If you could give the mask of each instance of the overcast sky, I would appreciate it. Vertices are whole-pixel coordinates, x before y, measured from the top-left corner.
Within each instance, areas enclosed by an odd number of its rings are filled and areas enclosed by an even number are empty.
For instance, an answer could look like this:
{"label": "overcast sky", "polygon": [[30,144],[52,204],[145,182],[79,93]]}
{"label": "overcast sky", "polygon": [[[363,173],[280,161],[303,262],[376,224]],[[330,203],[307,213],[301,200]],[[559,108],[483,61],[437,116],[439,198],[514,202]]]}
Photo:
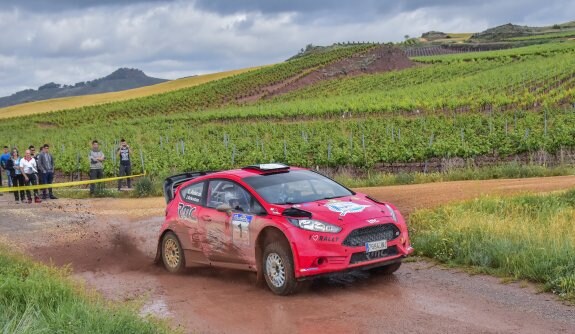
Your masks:
{"label": "overcast sky", "polygon": [[63,84],[71,84],[104,76],[119,67],[139,68],[151,76],[170,79],[199,74],[277,62],[285,60],[307,44],[324,45],[342,41],[401,41],[404,35],[418,36],[422,33],[431,30],[450,32],[471,32],[510,22],[525,25],[545,25],[575,20],[575,0],[438,0],[257,0],[251,1],[229,0],[201,0],[193,1],[149,0],[0,0],[0,97],[23,89],[34,88],[51,81]]}

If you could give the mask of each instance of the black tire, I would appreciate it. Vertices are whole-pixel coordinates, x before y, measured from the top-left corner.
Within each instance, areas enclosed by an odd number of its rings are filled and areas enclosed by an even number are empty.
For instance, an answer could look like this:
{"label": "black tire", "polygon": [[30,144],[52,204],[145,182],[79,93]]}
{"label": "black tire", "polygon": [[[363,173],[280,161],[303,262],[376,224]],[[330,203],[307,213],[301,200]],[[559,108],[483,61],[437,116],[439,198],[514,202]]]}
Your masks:
{"label": "black tire", "polygon": [[390,275],[397,271],[401,266],[402,262],[397,262],[395,263],[371,269],[371,272],[375,274],[386,275]]}
{"label": "black tire", "polygon": [[266,283],[270,290],[275,294],[285,296],[297,292],[298,288],[298,283],[295,278],[293,260],[291,249],[279,242],[273,242],[266,245],[263,254],[261,266]]}
{"label": "black tire", "polygon": [[162,259],[164,266],[169,272],[176,273],[181,273],[185,268],[185,260],[184,253],[178,238],[173,232],[167,232],[162,239],[161,249]]}

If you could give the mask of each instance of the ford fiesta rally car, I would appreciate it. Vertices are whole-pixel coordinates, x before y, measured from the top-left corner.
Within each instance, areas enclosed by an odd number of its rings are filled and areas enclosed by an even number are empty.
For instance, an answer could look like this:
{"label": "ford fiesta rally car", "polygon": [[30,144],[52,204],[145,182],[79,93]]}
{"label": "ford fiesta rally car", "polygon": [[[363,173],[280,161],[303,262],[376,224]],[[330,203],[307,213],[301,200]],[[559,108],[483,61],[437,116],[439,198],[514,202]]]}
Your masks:
{"label": "ford fiesta rally car", "polygon": [[264,280],[272,291],[280,296],[295,292],[300,281],[332,273],[356,269],[373,269],[387,274],[395,272],[400,266],[402,258],[412,253],[407,227],[402,216],[393,205],[350,190],[332,180],[313,171],[276,164],[261,164],[230,171],[185,173],[167,178],[164,185],[164,192],[167,203],[165,222],[160,231],[156,261],[162,262],[169,272],[181,272],[187,265],[200,264],[257,272],[259,282]]}

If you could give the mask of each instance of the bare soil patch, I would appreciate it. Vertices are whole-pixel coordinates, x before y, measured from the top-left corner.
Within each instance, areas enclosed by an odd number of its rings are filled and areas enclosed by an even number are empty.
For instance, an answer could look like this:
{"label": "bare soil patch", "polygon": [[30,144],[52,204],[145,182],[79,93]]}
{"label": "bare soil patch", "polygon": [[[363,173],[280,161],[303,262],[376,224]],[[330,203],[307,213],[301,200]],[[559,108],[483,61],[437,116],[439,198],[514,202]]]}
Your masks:
{"label": "bare soil patch", "polygon": [[324,80],[331,80],[339,78],[356,76],[366,74],[380,73],[403,69],[411,67],[416,65],[406,55],[402,49],[384,45],[362,54],[358,54],[331,64],[316,70],[300,78],[274,90],[265,96],[267,98],[286,93],[314,84]]}
{"label": "bare soil patch", "polygon": [[369,74],[386,72],[394,70],[399,70],[411,67],[416,65],[406,55],[402,49],[386,45],[382,45],[367,52],[355,55],[327,65],[320,68],[303,73],[281,82],[262,88],[258,93],[239,98],[236,102],[241,103],[248,103],[290,92],[326,80],[331,80],[339,78],[356,76],[364,74]]}

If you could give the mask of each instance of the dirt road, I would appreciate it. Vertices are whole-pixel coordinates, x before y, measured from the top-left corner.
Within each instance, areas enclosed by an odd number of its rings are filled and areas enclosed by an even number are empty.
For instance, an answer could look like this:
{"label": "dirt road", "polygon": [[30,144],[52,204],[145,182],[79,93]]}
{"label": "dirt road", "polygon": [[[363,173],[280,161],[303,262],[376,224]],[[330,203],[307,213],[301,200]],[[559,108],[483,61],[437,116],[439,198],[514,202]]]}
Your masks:
{"label": "dirt road", "polygon": [[[12,204],[11,196],[0,196],[0,237],[41,261],[61,265],[71,264],[75,276],[82,279],[109,298],[119,300],[141,299],[145,304],[142,311],[167,318],[186,332],[215,333],[304,333],[320,331],[334,333],[381,333],[385,332],[416,333],[575,333],[575,307],[564,305],[551,294],[537,294],[535,288],[527,284],[501,284],[498,279],[485,276],[475,276],[423,262],[407,263],[392,277],[375,276],[359,273],[316,282],[296,296],[278,297],[254,285],[254,274],[210,268],[196,268],[183,275],[171,275],[152,263],[156,234],[163,217],[163,198],[137,200],[99,199],[91,200],[61,200],[34,205]],[[458,182],[362,189],[366,193],[393,202],[407,214],[415,209],[490,194],[510,194],[524,191],[537,192],[575,188],[575,176],[531,179]]]}

